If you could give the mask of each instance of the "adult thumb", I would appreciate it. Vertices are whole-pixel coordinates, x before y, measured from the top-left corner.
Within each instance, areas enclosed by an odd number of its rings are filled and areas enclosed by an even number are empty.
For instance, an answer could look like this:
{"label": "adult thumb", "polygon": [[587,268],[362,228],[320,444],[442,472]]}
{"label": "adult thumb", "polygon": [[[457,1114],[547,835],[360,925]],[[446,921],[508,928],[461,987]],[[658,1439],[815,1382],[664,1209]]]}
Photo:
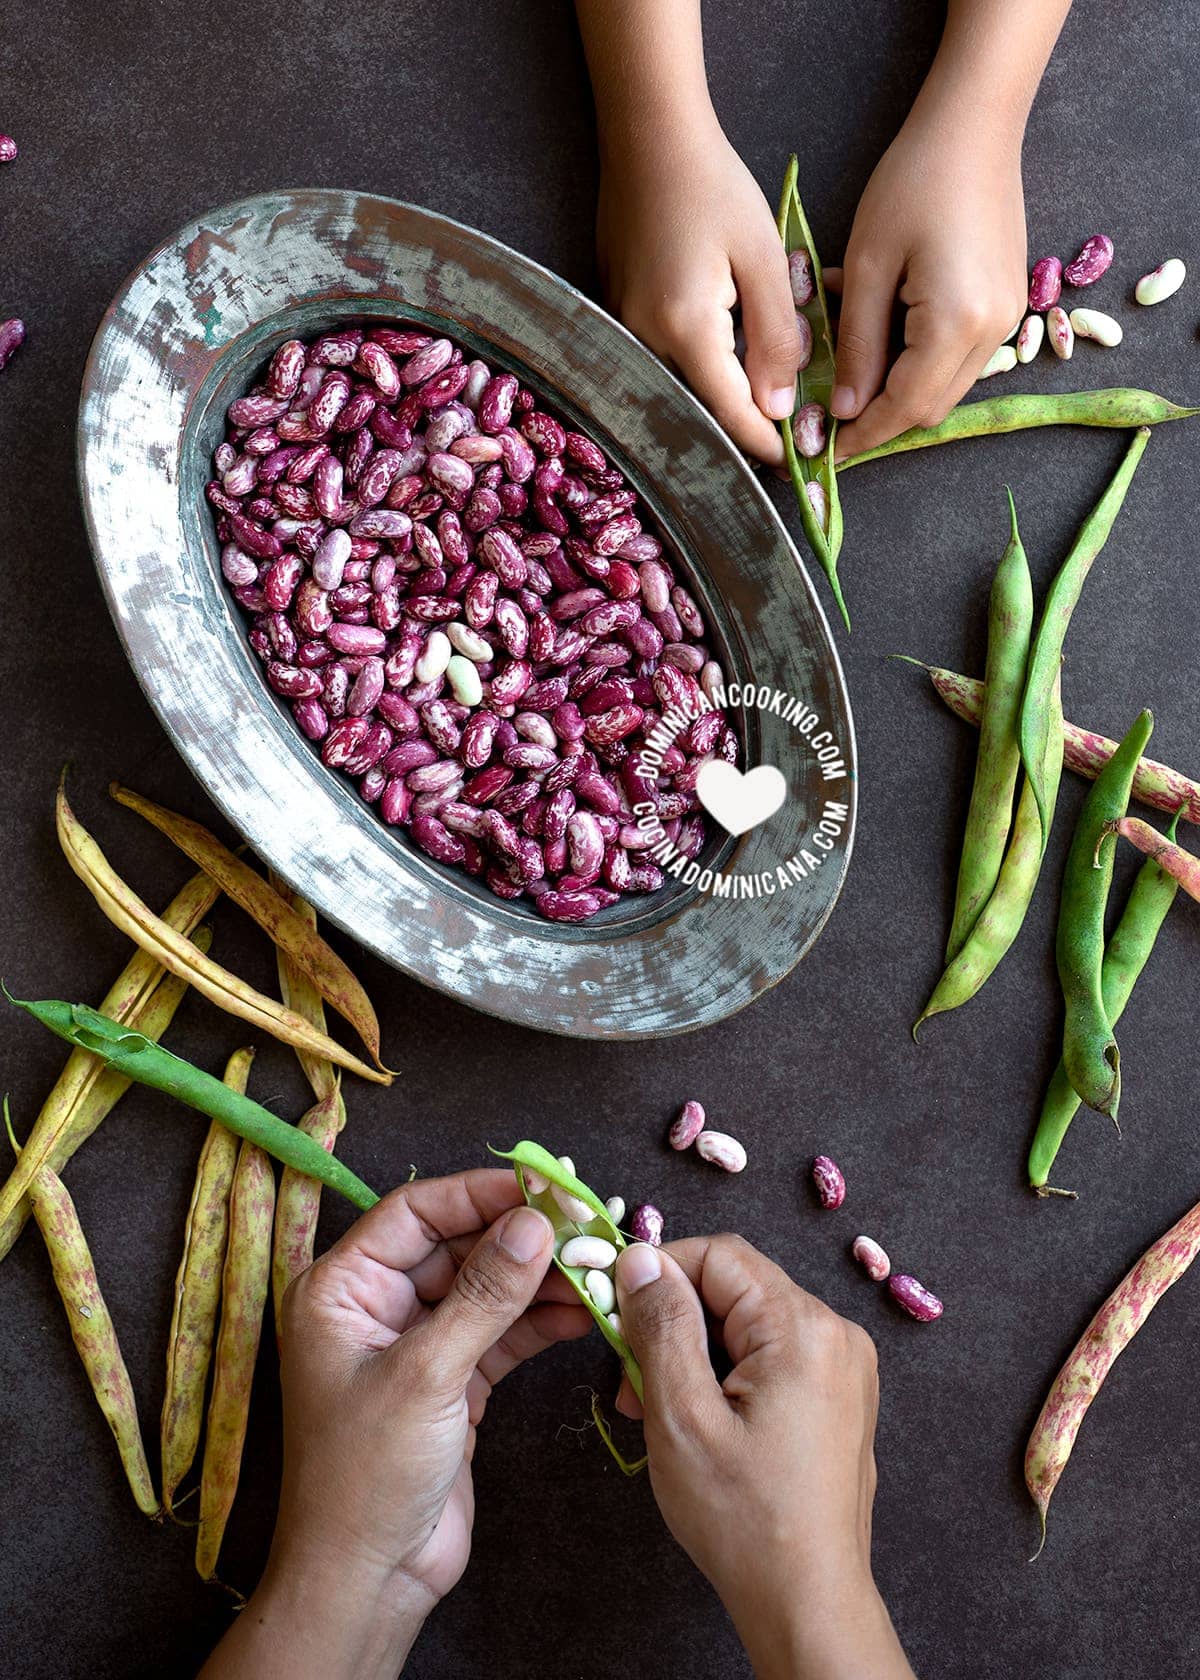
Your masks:
{"label": "adult thumb", "polygon": [[645,1244],[634,1244],[621,1251],[616,1262],[615,1277],[623,1333],[638,1360],[643,1373],[645,1413],[649,1422],[657,1415],[677,1423],[695,1419],[698,1411],[721,1397],[709,1356],[703,1307],[699,1295],[676,1262],[663,1251]]}
{"label": "adult thumb", "polygon": [[544,1277],[553,1249],[553,1227],[540,1211],[524,1206],[512,1210],[483,1235],[461,1266],[447,1294],[429,1318],[415,1331],[434,1353],[430,1367],[436,1371],[440,1386],[453,1393],[464,1388],[480,1359],[530,1306]]}

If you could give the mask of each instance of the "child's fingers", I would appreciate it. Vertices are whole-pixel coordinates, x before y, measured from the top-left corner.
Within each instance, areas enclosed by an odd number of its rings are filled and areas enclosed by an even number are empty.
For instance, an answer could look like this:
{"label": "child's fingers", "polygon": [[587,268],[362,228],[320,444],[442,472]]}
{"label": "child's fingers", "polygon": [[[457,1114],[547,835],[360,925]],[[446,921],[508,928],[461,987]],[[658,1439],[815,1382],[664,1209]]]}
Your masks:
{"label": "child's fingers", "polygon": [[841,275],[842,303],[837,335],[835,381],[830,410],[839,420],[849,420],[861,414],[883,385],[887,364],[890,331],[900,273],[890,264],[857,257],[852,247]]}
{"label": "child's fingers", "polygon": [[965,330],[930,306],[916,305],[909,309],[906,319],[907,346],[890,371],[884,389],[868,403],[855,420],[838,428],[837,455],[839,460],[879,445],[911,427],[937,424],[943,419],[980,370],[989,353],[979,341],[975,329]]}
{"label": "child's fingers", "polygon": [[694,315],[685,330],[673,332],[670,343],[652,345],[659,353],[669,355],[693,390],[735,442],[748,453],[771,466],[783,461],[782,442],[775,425],[756,405],[747,373],[735,355],[731,320],[727,311],[715,302],[711,308]]}
{"label": "child's fingers", "polygon": [[786,256],[780,243],[776,239],[737,265],[734,276],[737,287],[746,342],[745,366],[754,400],[763,414],[776,421],[788,418],[795,405],[795,384],[800,350]]}

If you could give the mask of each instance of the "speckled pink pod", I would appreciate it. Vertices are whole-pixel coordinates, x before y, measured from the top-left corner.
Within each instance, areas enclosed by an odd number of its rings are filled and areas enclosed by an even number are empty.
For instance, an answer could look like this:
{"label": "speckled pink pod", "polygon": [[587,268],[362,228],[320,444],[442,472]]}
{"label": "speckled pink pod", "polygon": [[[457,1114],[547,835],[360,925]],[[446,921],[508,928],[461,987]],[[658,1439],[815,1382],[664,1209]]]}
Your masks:
{"label": "speckled pink pod", "polygon": [[1094,1316],[1054,1381],[1031,1435],[1025,1459],[1025,1482],[1041,1517],[1043,1545],[1048,1504],[1070,1456],[1082,1420],[1116,1360],[1162,1296],[1188,1270],[1200,1248],[1200,1206],[1199,1202],[1145,1252]]}

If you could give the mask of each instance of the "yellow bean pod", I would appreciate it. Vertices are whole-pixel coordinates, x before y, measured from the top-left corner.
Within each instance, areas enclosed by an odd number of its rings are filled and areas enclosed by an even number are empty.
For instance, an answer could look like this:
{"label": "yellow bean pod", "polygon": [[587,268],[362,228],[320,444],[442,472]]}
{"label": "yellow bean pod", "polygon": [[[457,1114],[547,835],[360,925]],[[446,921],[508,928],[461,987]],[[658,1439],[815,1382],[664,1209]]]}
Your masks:
{"label": "yellow bean pod", "polygon": [[269,1282],[275,1189],[270,1155],[245,1139],[239,1151],[229,1204],[229,1236],[222,1281],[220,1328],[217,1341],[200,1486],[200,1516],[195,1555],[196,1569],[205,1581],[214,1578],[225,1528],[237,1491],[253,1379]]}
{"label": "yellow bean pod", "polygon": [[244,910],[273,941],[281,958],[285,955],[296,971],[307,979],[323,999],[356,1029],[378,1066],[380,1062],[380,1030],[377,1016],[361,983],[316,930],[315,915],[310,921],[296,912],[290,901],[199,823],[164,808],[115,783],[109,788],[113,798],[150,822],[213,878],[227,897]]}
{"label": "yellow bean pod", "polygon": [[[44,1165],[34,1175],[27,1189],[33,1214],[46,1246],[55,1283],[67,1315],[70,1332],[98,1404],[112,1431],[131,1490],[140,1509],[149,1517],[159,1515],[159,1502],[153,1486],[138,1421],[136,1402],[113,1322],[98,1283],[95,1268],[72,1198],[56,1174]],[[14,1151],[21,1155],[10,1123],[7,1100],[3,1112]]]}
{"label": "yellow bean pod", "polygon": [[[43,1164],[58,1172],[109,1111],[130,1083],[112,1071],[101,1057],[79,1047],[71,1052],[61,1075],[41,1108],[15,1169],[0,1191],[0,1260],[8,1252],[29,1215],[25,1200],[29,1182]],[[137,949],[99,1006],[100,1012],[157,1040],[167,1026],[186,988],[186,979],[177,975],[165,981],[163,965],[145,950]],[[218,897],[218,887],[204,874],[192,877],[163,913],[162,922],[185,941],[190,934],[201,951],[207,951],[210,934],[194,935],[199,923]]]}
{"label": "yellow bean pod", "polygon": [[[183,1251],[177,1274],[167,1352],[166,1386],[160,1426],[164,1509],[173,1517],[175,1493],[193,1463],[201,1432],[205,1392],[218,1313],[229,1226],[229,1200],[238,1154],[238,1138],[214,1120],[201,1149],[185,1229]],[[248,1048],[235,1052],[225,1070],[224,1083],[244,1094],[254,1051]]]}
{"label": "yellow bean pod", "polygon": [[[311,1265],[322,1188],[319,1181],[286,1166],[280,1179],[273,1242],[272,1279],[277,1340],[282,1338],[282,1300],[292,1280]],[[298,1049],[296,1055],[318,1101],[300,1121],[299,1126],[330,1152],[347,1118],[338,1075],[331,1062]],[[281,995],[284,1003],[305,1017],[319,1030],[324,1030],[325,1019],[321,993],[281,947],[277,951]],[[273,873],[272,885],[311,929],[317,928],[317,911]]]}
{"label": "yellow bean pod", "polygon": [[286,1043],[302,1046],[376,1083],[391,1084],[392,1074],[370,1067],[300,1017],[195,950],[189,942],[164,923],[116,873],[98,845],[73,814],[60,783],[56,809],[58,837],[69,864],[89,890],[108,919],[170,971],[185,979],[219,1008]]}

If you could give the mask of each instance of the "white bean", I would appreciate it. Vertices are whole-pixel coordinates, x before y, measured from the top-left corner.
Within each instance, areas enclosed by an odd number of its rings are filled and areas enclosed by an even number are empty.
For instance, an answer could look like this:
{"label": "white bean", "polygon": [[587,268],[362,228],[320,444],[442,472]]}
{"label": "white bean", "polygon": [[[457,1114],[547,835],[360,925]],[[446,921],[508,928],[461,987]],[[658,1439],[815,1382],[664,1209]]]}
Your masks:
{"label": "white bean", "polygon": [[579,1224],[588,1224],[596,1217],[595,1210],[588,1204],[557,1185],[551,1185],[551,1196],[565,1216],[570,1220]]}
{"label": "white bean", "polygon": [[1077,338],[1087,339],[1109,348],[1119,345],[1123,336],[1123,329],[1113,317],[1095,309],[1075,308],[1069,313],[1070,324]]}
{"label": "white bean", "polygon": [[623,1198],[619,1196],[612,1196],[606,1200],[605,1207],[614,1225],[620,1226],[625,1217],[626,1211],[626,1204]]}
{"label": "white bean", "polygon": [[606,1315],[607,1322],[613,1330],[618,1336],[623,1336],[623,1326],[621,1317],[619,1313],[614,1311]]}
{"label": "white bean", "polygon": [[419,683],[431,682],[445,673],[454,650],[448,636],[441,629],[434,629],[429,635],[414,668],[414,675]]}
{"label": "white bean", "polygon": [[526,1189],[529,1194],[534,1196],[543,1194],[549,1186],[549,1180],[542,1174],[529,1167],[522,1167]]}
{"label": "white bean", "polygon": [[996,350],[980,372],[979,378],[988,378],[997,374],[1011,371],[1017,364],[1017,351],[1010,343],[1004,343]]}
{"label": "white bean", "polygon": [[472,708],[479,705],[482,699],[482,683],[476,664],[470,659],[461,654],[454,654],[447,663],[445,674],[455,698],[461,704]]}
{"label": "white bean", "polygon": [[614,1310],[616,1303],[615,1287],[609,1273],[603,1270],[591,1269],[585,1275],[584,1284],[593,1303],[602,1314],[606,1315]]}
{"label": "white bean", "polygon": [[1032,314],[1027,317],[1020,330],[1016,347],[1018,361],[1023,364],[1027,364],[1035,359],[1044,341],[1045,323],[1041,314]]}
{"label": "white bean", "polygon": [[465,624],[455,622],[448,625],[445,632],[456,650],[470,660],[477,663],[489,661],[494,658],[494,650],[484,638]]}
{"label": "white bean", "polygon": [[1181,259],[1171,258],[1149,273],[1140,278],[1135,288],[1135,300],[1143,305],[1154,305],[1168,298],[1180,289],[1186,277],[1186,267]]}
{"label": "white bean", "polygon": [[747,1164],[747,1153],[743,1145],[730,1135],[711,1130],[701,1131],[695,1142],[696,1151],[702,1159],[731,1173],[740,1173]]}
{"label": "white bean", "polygon": [[564,1243],[560,1253],[561,1262],[566,1266],[588,1270],[607,1271],[614,1265],[617,1254],[616,1246],[603,1238],[582,1235],[571,1238]]}

